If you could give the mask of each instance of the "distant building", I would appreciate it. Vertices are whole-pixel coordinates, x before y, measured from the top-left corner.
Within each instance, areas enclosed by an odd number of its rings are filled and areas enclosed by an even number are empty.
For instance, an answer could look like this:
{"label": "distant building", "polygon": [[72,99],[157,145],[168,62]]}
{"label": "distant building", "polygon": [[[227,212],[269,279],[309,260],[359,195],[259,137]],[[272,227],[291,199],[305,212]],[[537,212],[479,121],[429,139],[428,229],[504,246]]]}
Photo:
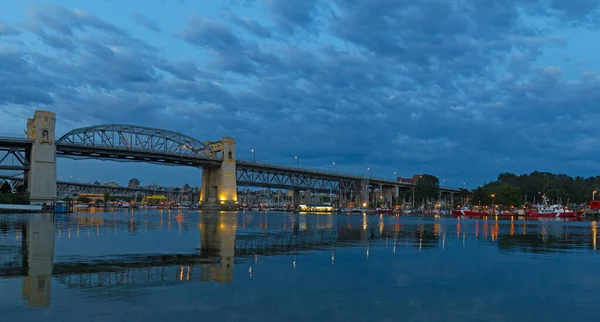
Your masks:
{"label": "distant building", "polygon": [[397,182],[406,183],[408,183],[413,184],[417,182],[417,181],[421,176],[420,174],[416,174],[409,178],[397,177]]}
{"label": "distant building", "polygon": [[137,178],[133,178],[129,180],[128,187],[136,187],[134,188],[140,187],[140,182]]}
{"label": "distant building", "polygon": [[148,185],[144,186],[145,189],[158,190],[159,188],[160,187],[156,184],[150,184],[152,185]]}
{"label": "distant building", "polygon": [[105,186],[114,187],[119,187],[119,184],[116,182],[107,182],[103,185]]}

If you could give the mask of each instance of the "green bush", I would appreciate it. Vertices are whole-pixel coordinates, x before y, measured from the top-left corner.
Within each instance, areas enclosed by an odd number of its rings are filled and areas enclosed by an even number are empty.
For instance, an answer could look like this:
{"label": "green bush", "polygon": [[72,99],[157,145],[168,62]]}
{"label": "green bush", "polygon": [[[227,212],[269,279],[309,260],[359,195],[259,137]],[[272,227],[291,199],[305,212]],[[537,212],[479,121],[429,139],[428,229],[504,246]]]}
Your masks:
{"label": "green bush", "polygon": [[27,204],[29,203],[27,199],[23,194],[17,193],[0,193],[0,204]]}

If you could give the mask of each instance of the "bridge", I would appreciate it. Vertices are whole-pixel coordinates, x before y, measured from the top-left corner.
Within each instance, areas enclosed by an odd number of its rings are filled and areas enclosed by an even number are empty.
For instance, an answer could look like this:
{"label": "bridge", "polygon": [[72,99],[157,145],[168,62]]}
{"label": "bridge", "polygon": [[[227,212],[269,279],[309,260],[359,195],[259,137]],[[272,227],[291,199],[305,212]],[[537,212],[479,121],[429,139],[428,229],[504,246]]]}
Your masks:
{"label": "bridge", "polygon": [[[414,185],[386,178],[380,178],[302,167],[298,167],[236,159],[235,138],[225,137],[218,141],[201,141],[183,134],[167,130],[138,126],[113,124],[87,127],[75,129],[55,140],[55,114],[47,111],[35,111],[34,117],[28,120],[26,137],[0,137],[0,151],[4,151],[4,156],[0,158],[0,170],[15,170],[24,172],[23,180],[32,204],[50,203],[56,199],[57,191],[56,168],[56,157],[79,159],[96,159],[123,162],[143,162],[175,166],[187,166],[202,169],[199,202],[204,208],[227,209],[237,209],[237,186],[279,188],[294,191],[294,204],[300,204],[300,190],[306,195],[314,192],[336,193],[340,200],[366,205],[373,203],[374,192],[378,190],[381,196],[377,203],[392,204],[394,199],[398,198],[401,190],[410,190]],[[458,193],[459,189],[442,187],[441,192],[451,194]],[[20,164],[3,165],[10,155]]]}
{"label": "bridge", "polygon": [[[57,195],[95,194],[102,195],[107,194],[111,196],[131,198],[139,196],[158,195],[170,196],[169,200],[178,201],[191,199],[192,195],[196,194],[198,189],[194,189],[186,191],[179,191],[167,189],[152,189],[140,187],[131,187],[104,185],[64,181],[57,181]],[[0,176],[0,178],[9,182],[12,190],[15,191],[17,188],[25,183],[23,178],[17,178],[9,176]]]}

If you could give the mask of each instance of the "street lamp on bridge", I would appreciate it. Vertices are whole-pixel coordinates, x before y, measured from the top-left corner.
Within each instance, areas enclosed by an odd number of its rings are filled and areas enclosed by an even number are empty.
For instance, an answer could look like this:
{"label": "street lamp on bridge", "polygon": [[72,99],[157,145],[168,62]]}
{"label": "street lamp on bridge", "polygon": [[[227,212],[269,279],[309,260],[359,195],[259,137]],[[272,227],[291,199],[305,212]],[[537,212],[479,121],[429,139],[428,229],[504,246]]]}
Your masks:
{"label": "street lamp on bridge", "polygon": [[256,158],[255,151],[254,149],[251,149],[251,151],[253,154],[253,162],[255,163],[256,162]]}
{"label": "street lamp on bridge", "polygon": [[337,173],[337,163],[335,162],[333,162],[333,164],[335,167],[335,173]]}
{"label": "street lamp on bridge", "polygon": [[293,157],[297,160],[297,166],[299,169],[299,157],[297,156]]}
{"label": "street lamp on bridge", "polygon": [[369,178],[371,178],[372,174],[372,170],[369,166],[368,170],[369,172]]}

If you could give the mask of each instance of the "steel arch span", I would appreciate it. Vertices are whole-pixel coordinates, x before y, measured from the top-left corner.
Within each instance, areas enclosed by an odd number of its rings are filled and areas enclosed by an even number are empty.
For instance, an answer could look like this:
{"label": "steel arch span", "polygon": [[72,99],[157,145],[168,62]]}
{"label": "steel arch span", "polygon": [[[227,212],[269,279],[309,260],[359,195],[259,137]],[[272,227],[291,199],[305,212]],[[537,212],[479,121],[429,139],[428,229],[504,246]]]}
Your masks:
{"label": "steel arch span", "polygon": [[64,145],[93,147],[118,150],[146,152],[216,159],[221,157],[208,146],[213,142],[203,142],[186,135],[177,132],[161,129],[140,126],[116,124],[110,124],[73,129],[56,141],[56,145]]}

